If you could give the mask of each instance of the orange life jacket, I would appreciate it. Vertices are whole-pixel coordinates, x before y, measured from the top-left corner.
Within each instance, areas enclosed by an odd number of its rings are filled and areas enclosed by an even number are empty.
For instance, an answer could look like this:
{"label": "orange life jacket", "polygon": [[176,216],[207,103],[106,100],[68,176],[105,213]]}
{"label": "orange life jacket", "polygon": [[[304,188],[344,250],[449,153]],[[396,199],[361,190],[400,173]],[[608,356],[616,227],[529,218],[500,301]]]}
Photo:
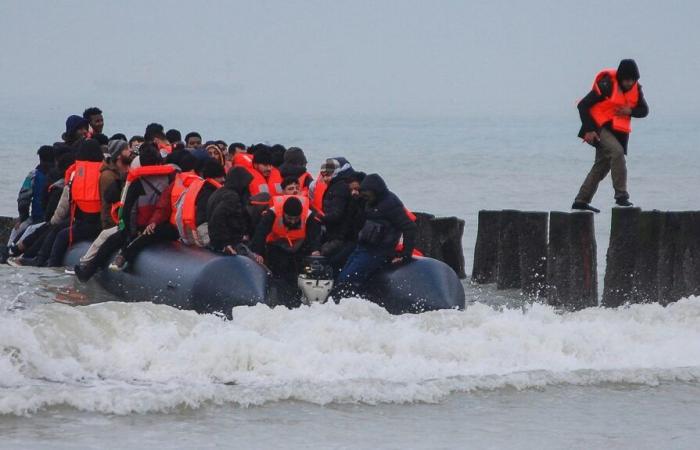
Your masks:
{"label": "orange life jacket", "polygon": [[182,193],[178,200],[173,206],[174,213],[174,220],[173,224],[177,227],[182,242],[188,245],[194,244],[197,231],[196,216],[196,200],[201,190],[207,182],[217,189],[221,188],[222,184],[213,179],[202,179],[200,178],[192,182]]}
{"label": "orange life jacket", "polygon": [[[404,209],[408,217],[412,222],[416,222],[417,218],[414,213],[404,206]],[[404,248],[403,240],[403,236],[397,244],[394,250],[398,253],[401,253]],[[414,248],[412,252],[412,256],[421,257],[425,255],[418,249]]]}
{"label": "orange life jacket", "polygon": [[252,197],[262,192],[269,193],[271,197],[281,195],[283,192],[281,185],[282,181],[282,177],[278,169],[273,167],[267,180],[258,170],[257,171],[254,167],[246,168],[253,177],[253,179],[249,184],[249,191]]}
{"label": "orange life jacket", "polygon": [[[275,220],[271,231],[266,238],[266,243],[272,243],[286,247],[289,249],[296,250],[302,245],[306,237],[307,222],[311,212],[308,198],[303,196],[283,195],[272,198],[273,205],[271,209],[275,216]],[[302,205],[301,222],[299,228],[295,229],[288,229],[284,223],[284,212],[283,208],[286,200],[293,197],[299,199]]]}
{"label": "orange life jacket", "polygon": [[319,216],[323,216],[323,197],[328,187],[319,174],[319,175],[315,180],[310,187],[309,192],[311,199],[311,205],[313,209]]}
{"label": "orange life jacket", "polygon": [[611,122],[612,129],[619,132],[627,133],[631,133],[631,117],[626,115],[617,115],[616,110],[621,107],[626,107],[633,108],[637,105],[639,98],[639,90],[638,83],[635,83],[629,91],[623,92],[617,80],[615,69],[607,69],[598,73],[593,84],[593,91],[600,95],[602,94],[598,86],[599,80],[606,76],[610,77],[612,85],[612,91],[611,96],[597,103],[590,108],[590,114],[598,127],[602,127],[606,123]]}
{"label": "orange life jacket", "polygon": [[103,164],[102,162],[82,161],[76,161],[70,188],[72,205],[78,208],[85,213],[97,213],[101,211],[101,205],[99,183],[100,170]]}
{"label": "orange life jacket", "polygon": [[143,178],[143,186],[145,194],[138,197],[136,204],[136,225],[140,227],[148,225],[148,221],[154,212],[161,194],[169,185],[170,175],[178,171],[173,165],[167,164],[165,165],[143,166],[130,169],[128,173],[126,182],[122,192],[121,201],[112,207],[112,217],[119,225],[122,230],[124,227],[123,221],[130,220],[129,216],[124,218],[122,209],[128,189],[132,183]]}
{"label": "orange life jacket", "polygon": [[171,153],[173,149],[172,144],[167,144],[162,142],[158,142],[157,146],[161,154],[161,156],[165,157]]}
{"label": "orange life jacket", "polygon": [[238,166],[248,168],[252,168],[253,162],[253,155],[246,153],[237,153],[233,155],[232,162],[234,167]]}
{"label": "orange life jacket", "polygon": [[309,186],[305,186],[308,179],[312,178],[311,174],[309,172],[305,172],[299,177],[298,181],[299,179],[300,190],[303,195],[308,196],[309,192]]}
{"label": "orange life jacket", "polygon": [[74,163],[68,167],[64,175],[64,180],[66,185],[68,185],[74,172],[76,167],[76,163]]}
{"label": "orange life jacket", "polygon": [[194,182],[198,180],[203,180],[193,171],[186,172],[180,172],[175,175],[171,192],[171,213],[170,220],[171,224],[175,225],[175,205],[185,190]]}

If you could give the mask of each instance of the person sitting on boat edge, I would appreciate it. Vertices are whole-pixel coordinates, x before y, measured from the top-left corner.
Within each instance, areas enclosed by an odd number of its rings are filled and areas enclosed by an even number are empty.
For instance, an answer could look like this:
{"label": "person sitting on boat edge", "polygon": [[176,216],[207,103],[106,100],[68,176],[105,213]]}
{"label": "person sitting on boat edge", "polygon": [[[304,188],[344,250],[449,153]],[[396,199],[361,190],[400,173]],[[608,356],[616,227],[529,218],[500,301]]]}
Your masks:
{"label": "person sitting on boat edge", "polygon": [[300,302],[300,292],[297,286],[297,278],[303,266],[305,256],[320,256],[320,245],[321,227],[315,214],[311,211],[308,198],[303,196],[278,196],[273,198],[273,205],[262,218],[256,229],[251,245],[251,250],[259,255],[264,255],[264,259],[274,278],[281,282],[284,293],[281,297],[285,299],[288,306],[297,306]]}
{"label": "person sitting on boat edge", "polygon": [[208,200],[206,208],[206,216],[211,250],[231,255],[236,255],[236,246],[248,240],[251,235],[249,220],[245,207],[250,197],[248,187],[253,177],[245,167],[235,167],[228,171],[223,187],[212,193]]}
{"label": "person sitting on boat edge", "polygon": [[[339,274],[332,295],[336,301],[340,298],[362,292],[363,286],[374,274],[390,263],[407,262],[411,260],[415,244],[417,228],[400,199],[388,189],[383,179],[377,174],[370,174],[365,177],[360,186],[360,194],[365,202],[364,214],[365,222],[359,233],[357,245]],[[400,252],[396,252],[396,248],[403,235],[403,246]]]}

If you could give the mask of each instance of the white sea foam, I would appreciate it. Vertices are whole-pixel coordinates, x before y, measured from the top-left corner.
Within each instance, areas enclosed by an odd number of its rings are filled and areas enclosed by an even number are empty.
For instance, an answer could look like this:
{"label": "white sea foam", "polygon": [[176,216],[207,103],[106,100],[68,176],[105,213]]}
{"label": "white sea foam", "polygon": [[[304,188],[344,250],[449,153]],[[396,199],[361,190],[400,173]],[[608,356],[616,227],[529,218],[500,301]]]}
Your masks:
{"label": "white sea foam", "polygon": [[235,308],[233,322],[152,304],[105,303],[82,308],[53,304],[0,314],[0,414],[25,414],[61,404],[83,410],[122,414],[157,411],[227,402],[248,406],[290,398],[322,404],[337,402],[434,402],[453,392],[510,387],[521,389],[557,384],[635,383],[654,384],[667,380],[700,381],[700,298],[690,298],[664,308],[657,305],[638,305],[616,310],[594,308],[574,313],[560,314],[548,306],[535,305],[527,310],[495,310],[479,303],[461,311],[445,311],[394,317],[372,303],[350,299],[339,305],[318,305],[292,310],[262,306]]}

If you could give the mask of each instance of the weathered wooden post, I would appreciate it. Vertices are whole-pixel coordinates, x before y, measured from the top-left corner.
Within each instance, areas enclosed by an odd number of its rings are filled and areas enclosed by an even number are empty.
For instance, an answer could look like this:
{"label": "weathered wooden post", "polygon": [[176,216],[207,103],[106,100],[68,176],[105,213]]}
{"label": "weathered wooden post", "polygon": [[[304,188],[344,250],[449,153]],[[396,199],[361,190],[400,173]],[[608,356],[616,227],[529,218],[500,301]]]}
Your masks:
{"label": "weathered wooden post", "polygon": [[633,300],[633,281],[639,241],[639,220],[641,212],[640,208],[613,208],[612,215],[610,241],[607,253],[607,260],[604,284],[603,305],[609,307],[617,307]]}
{"label": "weathered wooden post", "polygon": [[464,230],[465,222],[459,218],[453,217],[436,217],[432,215],[424,213],[416,213],[418,230],[417,234],[416,245],[423,253],[426,256],[440,260],[444,262],[454,270],[461,279],[466,278],[464,257],[462,245],[462,239]]}
{"label": "weathered wooden post", "polygon": [[659,266],[658,262],[659,258],[661,230],[664,214],[657,210],[652,211],[642,211],[639,217],[639,222],[638,241],[632,286],[632,301],[644,303],[659,301],[659,278],[658,274]]}
{"label": "weathered wooden post", "polygon": [[481,210],[478,214],[478,225],[477,238],[474,253],[472,276],[472,281],[476,283],[483,284],[493,283],[496,281],[498,245],[499,237],[501,211],[495,211]]}
{"label": "weathered wooden post", "polygon": [[520,268],[520,254],[518,232],[518,221],[520,212],[513,210],[505,210],[501,212],[497,257],[497,272],[496,277],[497,289],[510,289],[521,287]]}
{"label": "weathered wooden post", "polygon": [[520,273],[521,289],[524,295],[537,298],[546,296],[547,247],[548,212],[521,212],[518,219],[518,233],[520,257]]}

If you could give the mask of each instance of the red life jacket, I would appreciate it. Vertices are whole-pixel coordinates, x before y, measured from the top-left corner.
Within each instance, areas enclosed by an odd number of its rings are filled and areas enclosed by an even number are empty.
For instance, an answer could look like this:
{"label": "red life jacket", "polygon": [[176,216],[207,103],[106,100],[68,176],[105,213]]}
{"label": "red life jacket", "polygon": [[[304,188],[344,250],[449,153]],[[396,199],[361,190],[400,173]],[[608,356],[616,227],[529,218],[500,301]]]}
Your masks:
{"label": "red life jacket", "polygon": [[309,192],[311,199],[311,205],[313,209],[319,216],[323,216],[323,197],[328,187],[319,174],[310,187]]}
{"label": "red life jacket", "polygon": [[160,152],[162,157],[165,157],[171,153],[173,149],[171,144],[167,144],[162,142],[158,142],[157,146]]}
{"label": "red life jacket", "polygon": [[606,123],[611,122],[612,129],[619,132],[627,133],[631,133],[631,117],[626,115],[617,115],[616,110],[621,107],[626,107],[633,108],[637,105],[639,98],[639,90],[638,83],[635,83],[629,91],[623,92],[617,80],[615,69],[607,69],[598,73],[593,84],[593,91],[600,95],[602,94],[598,86],[599,80],[606,76],[610,77],[612,85],[612,91],[611,96],[597,103],[590,108],[590,114],[598,127],[602,127]]}
{"label": "red life jacket", "polygon": [[[416,222],[417,218],[414,213],[404,206],[404,209],[408,217],[412,222]],[[402,252],[404,248],[403,241],[403,236],[395,247],[395,251],[398,253]],[[418,249],[414,248],[412,252],[412,256],[421,257],[425,255]]]}
{"label": "red life jacket", "polygon": [[[308,198],[303,196],[281,195],[273,198],[273,205],[271,209],[275,216],[275,220],[271,231],[266,238],[266,243],[271,244],[279,245],[296,251],[302,245],[306,237],[307,222],[311,212]],[[299,199],[302,205],[301,222],[298,229],[288,229],[284,223],[284,214],[283,207],[286,200],[293,197]]]}
{"label": "red life jacket", "polygon": [[[170,184],[170,175],[178,171],[174,166],[168,164],[166,165],[144,166],[130,169],[127,176],[127,180],[122,192],[122,197],[120,202],[113,207],[113,218],[119,224],[121,229],[123,229],[123,221],[132,219],[128,217],[123,217],[122,209],[128,189],[133,182],[143,179],[142,185],[145,191],[144,195],[139,196],[136,202],[136,227],[142,227],[148,225],[148,221],[151,217],[155,209],[161,194]],[[115,218],[114,214],[115,209],[119,212]]]}
{"label": "red life jacket", "polygon": [[175,225],[175,205],[185,190],[194,182],[198,180],[203,180],[193,171],[189,171],[187,172],[180,172],[175,175],[171,192],[171,210],[170,223]]}
{"label": "red life jacket", "polygon": [[234,167],[238,166],[248,168],[248,169],[253,167],[253,155],[246,153],[237,153],[233,155],[232,162]]}
{"label": "red life jacket", "polygon": [[192,182],[182,193],[177,202],[173,205],[174,215],[174,220],[173,224],[177,227],[182,242],[188,245],[194,244],[197,231],[196,216],[196,200],[201,190],[207,182],[217,189],[221,188],[222,184],[213,179],[202,179],[200,178]]}
{"label": "red life jacket", "polygon": [[253,179],[249,184],[249,191],[252,197],[262,192],[269,193],[271,197],[281,195],[283,192],[281,185],[282,181],[282,177],[278,169],[273,167],[267,180],[260,172],[253,167],[246,168],[253,177]]}

